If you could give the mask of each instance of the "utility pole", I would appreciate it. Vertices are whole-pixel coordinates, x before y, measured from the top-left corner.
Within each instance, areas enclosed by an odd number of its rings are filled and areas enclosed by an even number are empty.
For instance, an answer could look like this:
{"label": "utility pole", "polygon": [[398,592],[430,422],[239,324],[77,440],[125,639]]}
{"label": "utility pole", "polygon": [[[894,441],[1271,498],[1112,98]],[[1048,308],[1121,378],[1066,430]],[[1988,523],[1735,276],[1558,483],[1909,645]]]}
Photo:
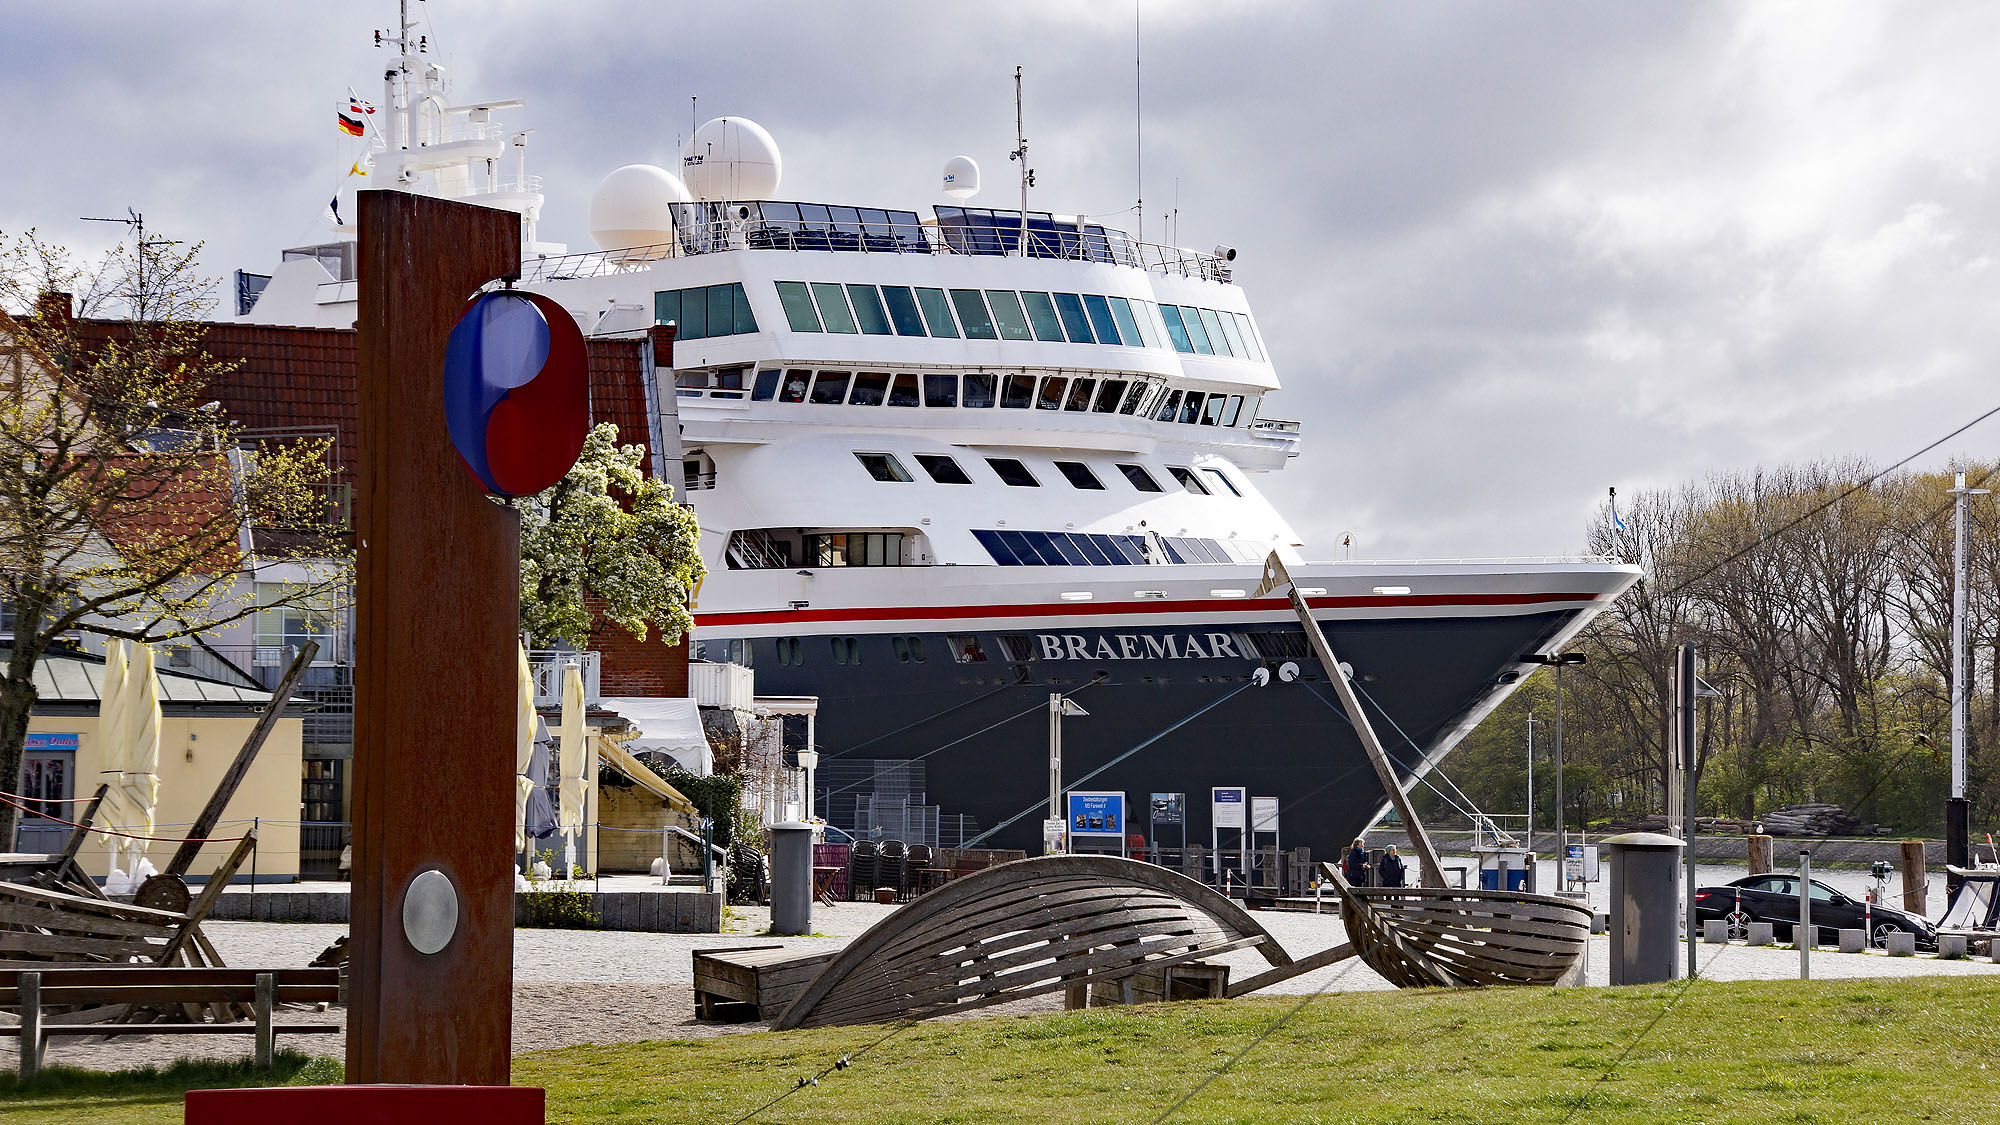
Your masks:
{"label": "utility pole", "polygon": [[[1951,698],[1951,788],[1946,810],[1946,862],[1949,867],[1970,867],[1966,741],[1969,695],[1969,674],[1965,637],[1967,588],[1969,584],[1968,555],[1968,497],[1987,494],[1990,490],[1967,488],[1965,472],[1959,471],[1954,475],[1954,533]],[[1947,897],[1955,895],[1960,878],[1948,874]]]}
{"label": "utility pole", "polygon": [[[1529,853],[1531,864],[1534,851],[1534,831],[1535,815],[1534,792],[1534,729],[1537,719],[1531,710],[1526,718],[1527,730],[1527,821],[1524,846]],[[1560,856],[1558,869],[1560,872]]]}

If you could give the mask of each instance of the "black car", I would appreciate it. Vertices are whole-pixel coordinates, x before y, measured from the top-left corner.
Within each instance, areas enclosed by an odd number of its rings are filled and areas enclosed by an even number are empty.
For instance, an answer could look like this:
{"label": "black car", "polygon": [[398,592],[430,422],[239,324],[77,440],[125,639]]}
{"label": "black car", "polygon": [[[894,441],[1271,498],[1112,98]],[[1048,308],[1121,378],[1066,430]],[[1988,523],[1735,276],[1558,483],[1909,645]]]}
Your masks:
{"label": "black car", "polygon": [[[1746,936],[1749,922],[1772,922],[1776,939],[1790,941],[1799,916],[1799,877],[1773,873],[1744,877],[1726,885],[1697,888],[1695,895],[1696,920],[1723,919],[1729,922],[1731,937]],[[1925,917],[1882,904],[1867,905],[1815,880],[1810,881],[1812,926],[1823,943],[1835,940],[1839,929],[1868,929],[1870,945],[1881,945],[1888,934],[1901,931],[1912,933],[1919,948],[1936,949],[1936,927]]]}

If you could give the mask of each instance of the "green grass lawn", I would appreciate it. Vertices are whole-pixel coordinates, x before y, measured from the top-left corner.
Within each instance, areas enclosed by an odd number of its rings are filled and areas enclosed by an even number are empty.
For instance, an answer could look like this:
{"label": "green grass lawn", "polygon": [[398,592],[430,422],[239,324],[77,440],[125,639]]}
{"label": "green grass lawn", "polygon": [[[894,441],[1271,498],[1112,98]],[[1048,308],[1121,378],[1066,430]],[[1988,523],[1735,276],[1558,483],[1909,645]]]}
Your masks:
{"label": "green grass lawn", "polygon": [[[551,1122],[732,1122],[817,1074],[819,1081],[775,1102],[755,1121],[828,1123],[1051,1121],[1070,1123],[1151,1121],[1185,1096],[1174,1122],[1760,1122],[1993,1121],[2000,1095],[2000,980],[1913,978],[1894,981],[1704,983],[1611,989],[1335,994],[1312,1000],[1275,1031],[1300,998],[1197,1003],[1016,1018],[995,1018],[556,1050],[517,1057],[514,1080],[548,1088]],[[0,1113],[10,1124],[87,1120],[93,1124],[179,1121],[178,1099],[147,1084],[73,1083],[45,1093],[0,1091]]]}

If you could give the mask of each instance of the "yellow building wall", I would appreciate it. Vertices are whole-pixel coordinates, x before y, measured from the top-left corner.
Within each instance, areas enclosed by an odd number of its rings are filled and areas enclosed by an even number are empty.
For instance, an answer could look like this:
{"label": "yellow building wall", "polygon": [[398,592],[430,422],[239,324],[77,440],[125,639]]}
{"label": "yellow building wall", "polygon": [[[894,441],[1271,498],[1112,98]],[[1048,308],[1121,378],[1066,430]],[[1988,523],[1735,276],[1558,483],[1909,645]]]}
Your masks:
{"label": "yellow building wall", "polygon": [[[302,718],[286,716],[276,724],[210,838],[242,836],[255,818],[262,818],[255,868],[260,881],[274,875],[294,880],[300,871],[299,824],[302,808]],[[153,836],[181,838],[204,807],[256,723],[256,716],[197,718],[170,715],[162,720],[158,775],[160,783]],[[73,733],[79,735],[75,767],[75,796],[87,800],[102,782],[103,752],[96,716],[33,716],[29,733]],[[86,872],[101,879],[109,872],[109,851],[96,834],[83,845],[79,858]],[[205,845],[188,874],[197,878],[212,873],[236,845],[218,842]],[[164,869],[179,846],[174,842],[149,843],[146,854],[156,868]],[[251,869],[247,859],[237,877],[246,878]]]}

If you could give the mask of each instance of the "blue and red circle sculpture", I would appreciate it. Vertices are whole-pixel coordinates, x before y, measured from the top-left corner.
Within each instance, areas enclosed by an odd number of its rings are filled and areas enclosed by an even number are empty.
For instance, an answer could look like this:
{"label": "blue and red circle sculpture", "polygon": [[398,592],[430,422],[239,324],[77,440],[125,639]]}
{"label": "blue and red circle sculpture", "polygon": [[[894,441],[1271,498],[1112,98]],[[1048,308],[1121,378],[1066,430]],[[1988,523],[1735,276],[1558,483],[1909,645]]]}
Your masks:
{"label": "blue and red circle sculpture", "polygon": [[450,334],[443,374],[443,394],[447,426],[454,446],[470,472],[489,493],[510,497],[536,494],[556,484],[576,462],[589,429],[588,371],[582,335],[572,317],[553,300],[540,294],[505,290],[482,294],[471,301]]}

